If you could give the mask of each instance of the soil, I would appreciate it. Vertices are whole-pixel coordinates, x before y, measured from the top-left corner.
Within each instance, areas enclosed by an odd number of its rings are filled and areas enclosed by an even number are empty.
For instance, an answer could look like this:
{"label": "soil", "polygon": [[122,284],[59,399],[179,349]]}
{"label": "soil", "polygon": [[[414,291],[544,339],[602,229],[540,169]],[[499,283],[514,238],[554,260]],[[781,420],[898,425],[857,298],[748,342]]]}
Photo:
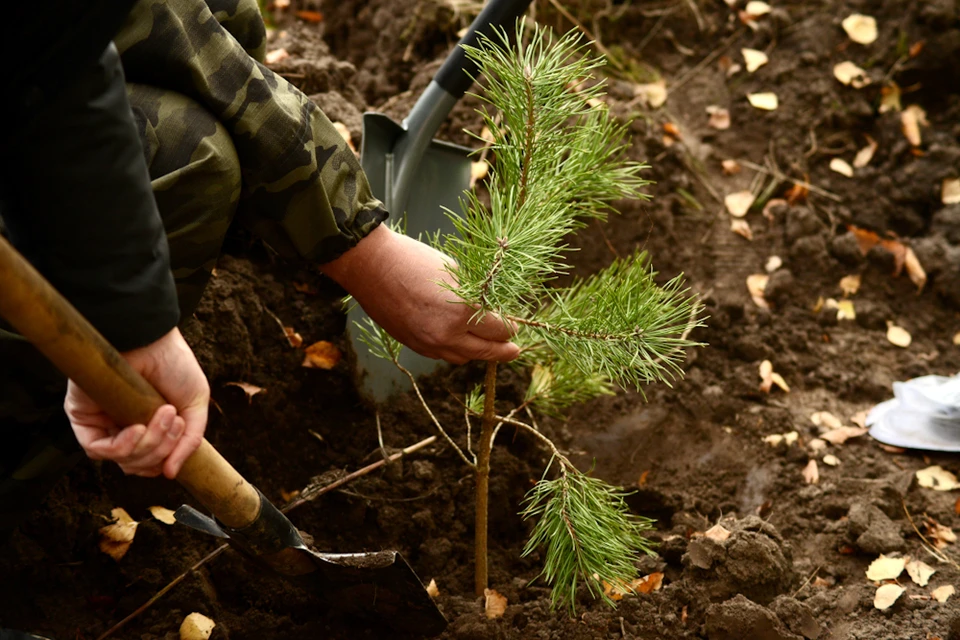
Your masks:
{"label": "soil", "polygon": [[[489,621],[472,589],[473,478],[449,447],[434,445],[298,509],[291,517],[324,551],[400,550],[425,582],[436,579],[450,639],[705,638],[711,640],[960,639],[960,604],[929,599],[931,587],[960,583],[960,565],[927,554],[913,524],[958,525],[954,494],[917,487],[913,472],[932,464],[960,471],[956,455],[887,451],[865,435],[829,448],[840,466],[819,465],[819,483],[807,485],[801,474],[818,431],[809,415],[827,410],[844,420],[891,396],[892,381],[960,370],[960,349],[951,340],[960,329],[960,205],[941,205],[940,181],[958,175],[960,21],[953,0],[779,2],[749,29],[724,2],[616,3],[582,0],[563,4],[641,75],[661,74],[671,92],[665,107],[651,111],[635,99],[631,81],[611,78],[608,104],[619,115],[632,118],[630,156],[650,162],[651,203],[622,202],[608,223],[592,225],[574,238],[573,274],[586,275],[639,248],[649,252],[663,280],[683,272],[711,318],[693,337],[707,345],[689,352],[681,382],[600,399],[574,408],[566,419],[540,418],[541,428],[600,478],[636,491],[627,500],[636,513],[655,518],[658,556],[641,560],[639,573],[664,572],[664,587],[652,593],[625,597],[614,610],[581,594],[575,616],[550,609],[548,589],[536,578],[542,557],[519,555],[530,528],[517,514],[523,494],[540,475],[548,456],[528,437],[504,428],[494,450],[491,489],[491,586],[508,598],[505,615]],[[212,383],[214,403],[207,437],[275,503],[321,474],[358,468],[378,458],[377,415],[387,449],[407,447],[433,432],[414,395],[401,395],[375,410],[354,389],[348,357],[331,371],[301,368],[302,351],[289,347],[272,315],[301,333],[306,344],[326,339],[349,351],[338,288],[309,266],[280,262],[241,232],[232,237],[201,307],[184,328]],[[215,547],[216,540],[148,518],[147,507],[189,501],[174,482],[125,478],[114,466],[84,463],[69,474],[0,552],[0,626],[32,630],[59,640],[97,637]],[[360,139],[360,113],[373,108],[401,119],[468,19],[434,0],[299,3],[324,12],[320,26],[283,19],[274,43],[292,54],[276,66]],[[260,573],[231,551],[192,573],[114,638],[173,639],[185,614],[198,610],[217,621],[213,639],[379,638],[397,635],[343,615],[284,582]],[[722,196],[770,178],[748,168],[727,177],[719,162],[730,157],[779,168],[788,177],[816,185],[806,201],[748,214],[752,242],[732,233]],[[881,553],[911,555],[938,569],[925,589],[901,577],[906,593],[890,610],[877,611],[865,569]],[[863,257],[847,225],[896,234],[914,248],[930,279],[921,293],[904,274],[894,278],[892,256],[875,248]],[[483,373],[473,365],[446,369],[423,381],[426,398],[442,421],[459,433],[459,398]],[[97,550],[98,529],[116,505],[142,520],[128,555],[118,563]],[[918,104],[928,113],[921,148],[910,149],[895,112],[878,113],[884,79],[903,87],[903,105]],[[834,311],[813,311],[819,297],[840,299],[839,278],[861,273],[855,321],[837,321]],[[880,37],[868,47],[850,42],[839,22],[856,11],[876,17]],[[750,301],[745,277],[762,272],[770,255],[783,259],[767,288],[770,311]],[[467,144],[462,128],[479,129],[473,98],[459,103],[442,133],[445,138]],[[870,135],[879,144],[874,159],[850,179],[827,168],[835,156],[851,161]],[[726,77],[717,60],[741,61],[742,46],[766,51],[770,62],[758,70]],[[860,90],[841,86],[832,75],[832,66],[848,58],[867,70],[874,83]],[[760,391],[758,365],[769,358],[791,391]],[[549,2],[537,3],[537,20],[564,31],[572,26]],[[781,106],[772,113],[751,108],[745,93],[776,91]],[[905,327],[914,337],[909,349],[895,347],[884,338],[888,320]],[[732,126],[722,132],[707,126],[707,105],[729,108]],[[522,376],[505,369],[501,378],[503,402],[516,398]],[[798,444],[770,446],[763,437],[797,430]],[[732,534],[722,542],[700,535],[718,522]],[[249,400],[231,381],[250,382],[266,389]],[[780,198],[792,184],[780,181],[770,192]],[[669,122],[680,136],[664,135]]]}

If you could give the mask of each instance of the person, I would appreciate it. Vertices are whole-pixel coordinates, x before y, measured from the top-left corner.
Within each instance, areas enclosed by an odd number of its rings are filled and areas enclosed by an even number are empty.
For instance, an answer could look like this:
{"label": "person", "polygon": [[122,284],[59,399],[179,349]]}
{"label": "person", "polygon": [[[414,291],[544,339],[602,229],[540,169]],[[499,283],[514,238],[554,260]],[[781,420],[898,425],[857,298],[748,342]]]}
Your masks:
{"label": "person", "polygon": [[208,381],[176,325],[198,304],[231,224],[244,224],[280,254],[315,262],[396,339],[423,355],[459,364],[472,359],[511,360],[520,352],[510,340],[514,328],[492,313],[472,321],[475,310],[458,303],[440,281],[451,282],[446,255],[381,225],[388,214],[372,193],[356,157],[321,111],[297,89],[262,64],[267,37],[256,0],[55,0],[45,5],[43,22],[35,20],[27,3],[17,3],[5,17],[6,60],[29,44],[30,56],[9,75],[0,111],[5,126],[0,131],[0,228],[16,246],[168,401],[146,425],[117,425],[72,382],[67,382],[28,344],[0,324],[0,522],[0,531],[12,528],[80,456],[69,440],[70,431],[89,458],[117,462],[126,474],[174,477],[203,438],[210,396]]}

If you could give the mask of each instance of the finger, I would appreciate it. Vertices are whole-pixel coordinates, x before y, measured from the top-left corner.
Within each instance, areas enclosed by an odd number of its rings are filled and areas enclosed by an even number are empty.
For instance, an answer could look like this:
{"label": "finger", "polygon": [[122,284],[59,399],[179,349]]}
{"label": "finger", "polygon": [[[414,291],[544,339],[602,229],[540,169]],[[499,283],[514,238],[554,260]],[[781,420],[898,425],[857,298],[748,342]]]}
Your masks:
{"label": "finger", "polygon": [[166,433],[169,431],[176,416],[176,409],[171,405],[164,405],[156,411],[147,426],[146,431],[131,454],[130,464],[138,464],[137,459],[141,461],[139,464],[149,464],[142,461],[151,454],[165,440]]}
{"label": "finger", "polygon": [[133,425],[121,430],[118,434],[92,441],[86,447],[88,454],[93,454],[101,458],[115,461],[119,463],[125,463],[141,438],[146,431],[146,425]]}
{"label": "finger", "polygon": [[196,450],[202,441],[207,422],[208,404],[204,401],[181,412],[180,416],[184,423],[183,433],[174,449],[167,458],[163,466],[163,472],[166,477],[174,479],[180,471],[184,463]]}
{"label": "finger", "polygon": [[149,449],[144,446],[144,442],[151,437],[149,429],[147,435],[142,439],[128,464],[143,469],[158,469],[162,471],[162,466],[165,460],[175,448],[183,431],[183,420],[175,414],[175,409],[171,406],[162,418],[168,420],[168,424],[155,432],[155,441],[149,443]]}
{"label": "finger", "polygon": [[127,475],[132,475],[151,478],[159,476],[162,472],[162,466],[158,464],[151,467],[147,467],[121,464],[120,467],[123,472]]}
{"label": "finger", "polygon": [[454,364],[462,364],[465,360],[485,360],[501,362],[511,361],[519,356],[520,350],[518,346],[511,342],[504,342],[485,340],[474,335],[468,333],[458,344],[454,350],[447,352],[443,359]]}
{"label": "finger", "polygon": [[506,321],[498,314],[490,312],[477,319],[476,321],[471,321],[468,325],[468,332],[483,339],[501,342],[507,342],[517,333],[517,326],[512,322]]}

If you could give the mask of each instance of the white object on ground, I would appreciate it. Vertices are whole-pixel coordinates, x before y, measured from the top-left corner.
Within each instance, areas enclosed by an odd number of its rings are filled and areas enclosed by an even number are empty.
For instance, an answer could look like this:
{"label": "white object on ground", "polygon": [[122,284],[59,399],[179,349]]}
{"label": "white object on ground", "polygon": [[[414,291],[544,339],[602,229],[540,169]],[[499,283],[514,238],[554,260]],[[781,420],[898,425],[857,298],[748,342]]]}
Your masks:
{"label": "white object on ground", "polygon": [[925,375],[908,381],[893,383],[894,398],[877,405],[868,414],[866,423],[870,428],[870,435],[881,442],[891,445],[905,448],[960,452],[960,374],[952,376]]}

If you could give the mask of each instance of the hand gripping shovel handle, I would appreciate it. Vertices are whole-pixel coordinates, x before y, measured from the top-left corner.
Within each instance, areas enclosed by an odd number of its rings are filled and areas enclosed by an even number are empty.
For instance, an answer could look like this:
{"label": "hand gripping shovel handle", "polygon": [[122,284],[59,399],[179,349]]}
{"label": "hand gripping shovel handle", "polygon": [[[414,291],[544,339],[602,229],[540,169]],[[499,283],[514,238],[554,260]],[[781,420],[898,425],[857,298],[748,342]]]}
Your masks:
{"label": "hand gripping shovel handle", "polygon": [[[147,424],[157,409],[167,403],[154,388],[135,371],[91,324],[40,275],[4,238],[0,235],[0,315],[37,348],[62,372],[77,384],[113,418],[120,424]],[[222,522],[231,528],[242,528],[256,520],[261,508],[260,493],[250,484],[205,439],[184,465],[176,479]]]}

